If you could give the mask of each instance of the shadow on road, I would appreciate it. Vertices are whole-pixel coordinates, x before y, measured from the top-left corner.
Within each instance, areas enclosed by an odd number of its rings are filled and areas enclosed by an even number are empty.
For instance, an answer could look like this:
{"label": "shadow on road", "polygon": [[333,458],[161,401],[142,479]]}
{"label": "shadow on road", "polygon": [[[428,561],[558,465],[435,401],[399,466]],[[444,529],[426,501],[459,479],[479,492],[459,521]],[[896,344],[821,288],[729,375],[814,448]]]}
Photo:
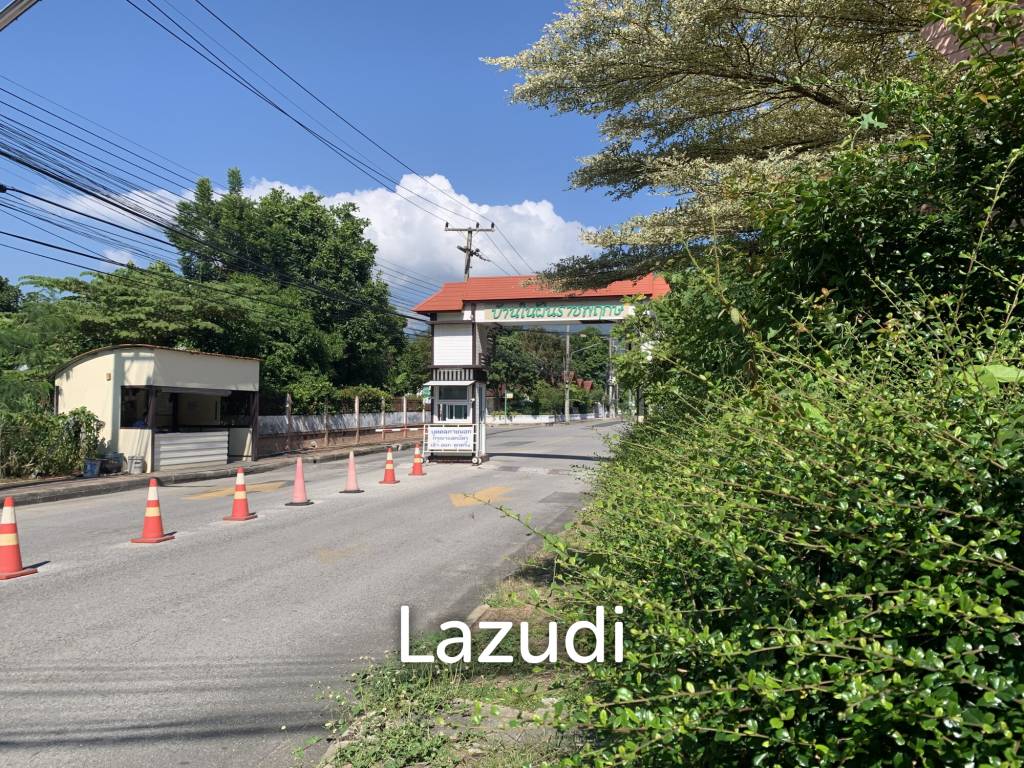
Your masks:
{"label": "shadow on road", "polygon": [[603,462],[608,460],[608,458],[594,455],[577,455],[545,453],[531,453],[515,451],[507,452],[488,452],[490,458],[505,457],[536,458],[543,459],[551,459],[571,461],[588,461]]}

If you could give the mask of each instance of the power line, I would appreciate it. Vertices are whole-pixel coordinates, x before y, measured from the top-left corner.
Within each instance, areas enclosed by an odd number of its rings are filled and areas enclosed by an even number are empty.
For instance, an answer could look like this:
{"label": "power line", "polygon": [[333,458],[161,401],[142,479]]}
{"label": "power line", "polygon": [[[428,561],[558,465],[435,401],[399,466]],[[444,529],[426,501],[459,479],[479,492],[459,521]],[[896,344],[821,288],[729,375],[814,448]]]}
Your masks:
{"label": "power line", "polygon": [[[152,255],[131,244],[121,243],[113,239],[105,240],[70,226],[68,221],[59,221],[55,222],[43,215],[39,215],[34,212],[21,209],[7,201],[0,200],[0,208],[7,209],[9,216],[32,227],[55,237],[71,245],[78,245],[73,241],[64,237],[50,229],[34,223],[10,211],[16,211],[48,223],[53,223],[57,226],[107,244],[119,250],[125,251],[131,256],[137,256],[152,263],[159,263],[168,267],[173,270],[177,265],[168,259]],[[192,280],[189,285],[207,287],[212,290],[218,290],[215,286],[217,282],[197,281]],[[393,301],[394,306],[411,313],[411,306],[407,303]],[[116,260],[87,249],[90,253],[111,263],[120,263]],[[178,276],[185,281],[189,279],[183,276]]]}
{"label": "power line", "polygon": [[398,189],[408,192],[428,204],[462,218],[469,218],[464,215],[437,203],[404,186],[399,182],[370,165],[358,159],[293,115],[251,83],[170,16],[151,0],[146,0],[152,7],[186,36],[193,41],[194,45],[139,6],[132,0],[124,0],[131,6],[181,43],[247,90],[270,106],[341,157],[346,162],[382,186],[394,185],[393,193],[415,207],[439,220],[443,220],[442,216],[423,207],[414,201],[399,194]]}
{"label": "power line", "polygon": [[[40,240],[0,229],[0,235],[70,254],[113,265],[118,268],[131,268],[109,257]],[[193,287],[197,287],[204,290],[210,290],[237,298],[239,294],[235,291],[218,287],[212,282],[200,282],[172,272],[162,277],[179,281]],[[246,299],[293,311],[297,308],[293,305],[286,305],[247,295]],[[427,322],[422,318],[388,310],[381,310],[408,320]],[[25,250],[9,245],[5,246],[14,250]],[[145,272],[145,274],[155,275],[155,273]],[[113,274],[105,272],[101,274]]]}
{"label": "power line", "polygon": [[[51,157],[56,154],[69,159],[77,159],[78,163],[87,168],[89,173],[99,174],[114,182],[116,186],[120,188],[120,194],[132,195],[140,193],[136,186],[127,182],[122,178],[115,176],[95,165],[82,161],[76,148],[60,140],[50,138],[71,151],[71,154],[60,149],[41,140],[38,136],[46,136],[45,132],[38,129],[31,129],[27,126],[17,121],[10,121],[23,127],[26,131],[20,131],[15,130],[15,139],[30,146],[36,146],[35,153],[44,155]],[[410,279],[409,275],[415,275],[419,274],[406,268],[403,273],[395,273],[395,277],[400,277],[404,283],[416,282]],[[68,131],[52,124],[46,121],[41,121],[65,135],[75,139],[82,142],[82,139]],[[172,209],[166,205],[166,201],[157,199],[157,201],[163,209],[163,216],[172,215]],[[119,155],[104,148],[100,147],[101,151],[119,160],[124,160]],[[39,108],[38,105],[34,104],[29,100],[14,93],[15,97],[35,108]],[[172,190],[167,190],[164,186],[163,190],[176,197],[182,200],[187,200],[182,195]],[[72,121],[62,118],[58,115],[57,117],[80,130],[86,130]],[[378,265],[386,272],[388,271],[385,259],[379,258]],[[76,176],[80,181],[84,181],[85,177],[80,172],[73,172],[72,175]],[[115,142],[104,139],[102,139],[113,146],[123,149],[125,149]],[[430,277],[420,274],[420,279],[433,281]],[[62,164],[65,172],[72,172],[66,164]],[[22,110],[18,110],[28,115],[34,119],[39,120],[36,116],[26,113]],[[432,286],[429,287],[425,285],[421,287],[425,290],[431,290]],[[160,226],[167,226],[165,220],[161,222]],[[135,167],[144,168],[136,163],[132,163]],[[94,155],[87,154],[97,160],[101,160]],[[132,206],[135,211],[141,210],[138,207]],[[181,177],[192,183],[196,181]],[[89,142],[93,146],[98,146],[90,142]],[[136,178],[140,178],[136,175],[132,174]],[[156,187],[160,188],[159,183]],[[32,133],[25,132],[32,131]]]}
{"label": "power line", "polygon": [[[236,29],[211,9],[201,0],[195,0],[196,4],[203,8],[206,12],[248,47],[300,89],[333,115],[379,150],[422,181],[479,218],[488,220],[491,218],[463,202],[446,190],[436,185],[383,146],[328,104],[278,64]],[[530,273],[538,271],[530,265],[503,231],[497,230],[501,236],[517,255]],[[492,241],[499,254],[502,250]],[[502,254],[511,267],[511,262]]]}
{"label": "power line", "polygon": [[[153,155],[191,174],[193,180],[189,183],[194,185],[194,179],[202,175],[201,174],[153,150],[114,130],[97,122],[86,116],[58,103],[42,94],[13,80],[7,76],[0,74],[0,78],[12,85],[76,117]],[[67,122],[84,131],[89,130],[63,118]],[[30,102],[22,97],[18,97],[23,101]],[[32,104],[41,109],[38,105]]]}
{"label": "power line", "polygon": [[[258,268],[259,264],[238,254],[221,250],[168,222],[161,222],[142,212],[135,210],[116,201],[100,196],[99,199],[109,205],[136,216],[152,225],[169,230],[204,247],[235,258]],[[0,187],[0,191],[11,191],[73,213],[80,216],[98,221],[112,227],[161,243],[166,242],[161,238],[141,232],[131,228],[73,208],[14,187]],[[61,178],[47,169],[34,165],[28,165],[38,172],[58,180],[85,194],[95,195],[72,181]],[[291,280],[291,285],[304,289],[308,292],[335,300],[338,298],[308,283]],[[0,149],[0,156],[12,157]],[[289,281],[278,280],[288,285]]]}

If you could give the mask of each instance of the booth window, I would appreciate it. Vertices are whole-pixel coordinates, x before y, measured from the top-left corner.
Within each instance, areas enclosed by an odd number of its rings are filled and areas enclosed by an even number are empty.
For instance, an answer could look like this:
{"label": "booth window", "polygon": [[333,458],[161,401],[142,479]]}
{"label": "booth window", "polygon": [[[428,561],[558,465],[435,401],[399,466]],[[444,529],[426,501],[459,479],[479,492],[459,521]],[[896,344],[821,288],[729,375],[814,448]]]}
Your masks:
{"label": "booth window", "polygon": [[252,413],[253,393],[246,391],[232,391],[229,395],[222,397],[220,409],[221,415],[221,422],[224,426],[235,427],[250,427],[252,422]]}
{"label": "booth window", "polygon": [[438,400],[445,400],[464,401],[468,400],[467,386],[438,386]]}
{"label": "booth window", "polygon": [[464,421],[468,420],[469,414],[469,403],[449,402],[442,402],[441,407],[440,421]]}
{"label": "booth window", "polygon": [[120,428],[146,428],[148,424],[149,391],[142,387],[121,387]]}
{"label": "booth window", "polygon": [[452,386],[440,385],[438,389],[438,417],[440,421],[451,421],[462,422],[469,421],[471,412],[468,387],[464,385],[460,386]]}

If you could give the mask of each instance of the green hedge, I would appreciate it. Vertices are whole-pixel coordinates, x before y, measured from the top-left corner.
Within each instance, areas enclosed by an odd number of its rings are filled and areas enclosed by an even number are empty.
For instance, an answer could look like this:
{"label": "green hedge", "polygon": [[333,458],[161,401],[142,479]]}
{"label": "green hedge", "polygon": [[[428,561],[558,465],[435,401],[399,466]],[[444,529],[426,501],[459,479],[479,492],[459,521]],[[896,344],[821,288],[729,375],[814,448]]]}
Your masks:
{"label": "green hedge", "polygon": [[573,550],[558,541],[563,581],[558,607],[567,619],[592,613],[592,605],[626,606],[627,645],[625,663],[588,666],[594,684],[591,704],[570,716],[590,737],[577,761],[585,765],[1021,766],[1020,736],[1024,731],[1024,612],[1022,528],[1024,514],[1024,399],[1020,379],[1020,334],[1012,327],[964,338],[945,320],[928,321],[914,308],[879,327],[835,323],[817,355],[786,353],[761,356],[755,385],[710,386],[709,398],[686,419],[636,428],[624,437],[599,476],[596,499],[584,515]]}
{"label": "green hedge", "polygon": [[0,477],[27,477],[67,475],[80,472],[85,458],[95,456],[99,443],[99,430],[101,423],[88,409],[80,408],[58,416],[41,409],[21,411],[0,411]]}

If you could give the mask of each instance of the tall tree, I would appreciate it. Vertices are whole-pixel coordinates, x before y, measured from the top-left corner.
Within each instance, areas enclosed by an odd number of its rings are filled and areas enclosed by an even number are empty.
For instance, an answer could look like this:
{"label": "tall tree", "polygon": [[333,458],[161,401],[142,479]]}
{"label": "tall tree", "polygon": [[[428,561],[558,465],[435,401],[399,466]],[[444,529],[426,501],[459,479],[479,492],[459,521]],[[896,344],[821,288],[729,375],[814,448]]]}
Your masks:
{"label": "tall tree", "polygon": [[555,19],[535,45],[516,55],[488,60],[504,69],[520,71],[524,80],[512,92],[515,101],[563,112],[576,112],[600,119],[605,148],[584,160],[571,182],[581,188],[605,187],[617,198],[649,190],[676,196],[679,204],[658,214],[637,218],[593,237],[605,250],[596,257],[574,257],[563,261],[552,275],[574,286],[595,285],[665,267],[679,254],[678,245],[721,233],[745,234],[752,228],[749,192],[771,182],[795,158],[834,147],[847,136],[850,119],[870,111],[871,82],[881,77],[914,77],[925,46],[919,34],[928,17],[928,3],[915,0],[746,0],[572,0],[568,11]]}
{"label": "tall tree", "polygon": [[398,358],[390,382],[392,391],[398,393],[413,393],[418,392],[422,385],[430,379],[430,368],[432,360],[432,338],[428,336],[419,336],[408,340],[404,349]]}
{"label": "tall tree", "polygon": [[0,276],[0,313],[13,312],[17,310],[20,304],[21,298],[21,293],[18,287],[12,284],[4,277]]}
{"label": "tall tree", "polygon": [[218,198],[209,179],[199,180],[193,200],[178,203],[177,229],[166,234],[179,251],[182,271],[189,279],[222,281],[239,274],[255,275],[283,288],[291,286],[301,290],[316,326],[329,336],[327,341],[333,360],[328,374],[335,384],[384,384],[404,343],[404,321],[392,311],[387,284],[374,273],[376,248],[364,235],[370,221],[357,217],[355,204],[325,206],[321,197],[310,192],[296,197],[278,188],[257,199],[246,196],[240,171],[232,168],[228,173],[228,190]]}

